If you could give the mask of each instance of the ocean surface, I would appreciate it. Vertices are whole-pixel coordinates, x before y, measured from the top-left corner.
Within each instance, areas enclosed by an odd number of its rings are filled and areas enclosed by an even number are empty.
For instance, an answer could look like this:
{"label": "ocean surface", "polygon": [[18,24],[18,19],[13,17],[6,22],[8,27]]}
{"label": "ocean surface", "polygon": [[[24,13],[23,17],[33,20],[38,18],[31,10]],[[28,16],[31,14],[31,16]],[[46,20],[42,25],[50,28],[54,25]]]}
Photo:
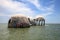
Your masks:
{"label": "ocean surface", "polygon": [[44,26],[32,26],[29,28],[8,28],[7,24],[5,23],[0,23],[0,40],[60,40],[60,24],[47,24]]}

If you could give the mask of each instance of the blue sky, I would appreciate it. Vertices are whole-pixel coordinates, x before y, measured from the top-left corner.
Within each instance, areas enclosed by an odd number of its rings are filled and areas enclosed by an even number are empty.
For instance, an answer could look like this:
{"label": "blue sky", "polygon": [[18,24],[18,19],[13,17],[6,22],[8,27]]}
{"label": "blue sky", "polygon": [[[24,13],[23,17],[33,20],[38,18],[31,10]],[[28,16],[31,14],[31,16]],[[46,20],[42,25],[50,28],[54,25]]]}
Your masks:
{"label": "blue sky", "polygon": [[60,7],[59,3],[60,5],[60,0],[0,0],[0,23],[7,23],[10,17],[16,15],[23,15],[27,17],[31,17],[29,18],[33,19],[37,17],[43,16],[45,19],[47,24],[48,23],[60,23]]}

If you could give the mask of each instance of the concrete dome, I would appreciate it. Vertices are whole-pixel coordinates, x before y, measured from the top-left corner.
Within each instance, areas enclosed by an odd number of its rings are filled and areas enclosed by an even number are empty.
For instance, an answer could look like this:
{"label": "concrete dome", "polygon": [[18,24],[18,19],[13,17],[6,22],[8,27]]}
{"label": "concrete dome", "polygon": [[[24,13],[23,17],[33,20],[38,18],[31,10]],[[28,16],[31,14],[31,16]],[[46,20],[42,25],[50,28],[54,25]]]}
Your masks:
{"label": "concrete dome", "polygon": [[30,24],[28,18],[24,16],[13,16],[9,19],[8,23],[8,27],[11,28],[21,28],[30,27]]}
{"label": "concrete dome", "polygon": [[37,25],[41,25],[41,26],[45,25],[45,19],[43,17],[39,17],[34,20],[38,22]]}

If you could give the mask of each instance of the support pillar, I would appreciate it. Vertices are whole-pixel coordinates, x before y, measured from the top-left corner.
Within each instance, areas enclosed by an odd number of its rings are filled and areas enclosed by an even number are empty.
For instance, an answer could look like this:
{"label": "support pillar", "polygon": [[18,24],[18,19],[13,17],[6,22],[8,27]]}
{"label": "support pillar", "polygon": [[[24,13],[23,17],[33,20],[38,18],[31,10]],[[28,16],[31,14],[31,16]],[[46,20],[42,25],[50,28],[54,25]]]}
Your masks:
{"label": "support pillar", "polygon": [[44,21],[44,26],[45,24],[45,19]]}

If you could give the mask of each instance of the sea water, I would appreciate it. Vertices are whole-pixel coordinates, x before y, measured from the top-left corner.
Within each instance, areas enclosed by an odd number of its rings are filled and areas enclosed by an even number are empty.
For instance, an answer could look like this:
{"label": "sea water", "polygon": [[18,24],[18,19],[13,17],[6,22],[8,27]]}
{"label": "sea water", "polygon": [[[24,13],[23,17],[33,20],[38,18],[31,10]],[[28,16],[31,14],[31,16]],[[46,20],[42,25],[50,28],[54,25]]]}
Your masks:
{"label": "sea water", "polygon": [[32,26],[29,28],[8,28],[7,24],[8,25],[9,24],[4,23],[0,23],[0,40],[60,40],[60,24],[47,24],[44,26]]}

